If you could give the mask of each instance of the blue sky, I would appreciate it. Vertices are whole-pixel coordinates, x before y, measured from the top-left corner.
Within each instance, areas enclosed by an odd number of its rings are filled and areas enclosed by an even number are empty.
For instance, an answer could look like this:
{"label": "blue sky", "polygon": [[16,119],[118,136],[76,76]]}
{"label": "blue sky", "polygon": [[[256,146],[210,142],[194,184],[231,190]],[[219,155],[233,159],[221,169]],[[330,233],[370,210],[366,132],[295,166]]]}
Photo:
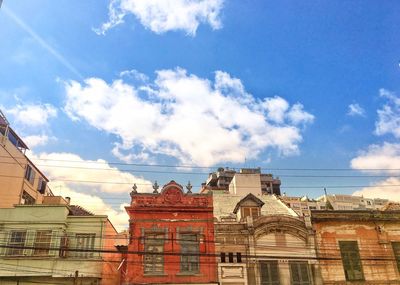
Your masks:
{"label": "blue sky", "polygon": [[[319,186],[342,185],[377,186],[366,188],[327,188],[331,192],[358,193],[397,198],[396,187],[378,187],[387,184],[400,185],[395,171],[383,170],[372,174],[392,177],[357,178],[291,177],[287,175],[343,175],[343,171],[283,171],[278,168],[396,168],[400,160],[400,101],[399,96],[400,4],[396,1],[259,1],[200,0],[196,1],[151,1],[125,0],[108,1],[36,0],[5,0],[0,12],[0,105],[17,131],[30,142],[33,157],[44,165],[44,158],[75,158],[87,163],[103,159],[106,167],[116,167],[105,162],[122,162],[152,164],[246,167],[260,166],[281,177],[283,187],[288,194],[318,196],[324,194]],[[125,179],[141,179],[143,184],[156,179],[162,183],[172,179],[185,184],[189,179],[197,187],[208,176],[197,174],[208,169],[184,169],[192,174],[142,172],[139,170],[179,172],[177,168],[131,167],[132,172]],[[73,191],[101,199],[116,210],[120,202],[128,202],[129,185],[119,192],[86,185],[62,182],[54,187],[69,194]],[[46,165],[46,170],[50,178],[75,176],[70,170],[67,174]],[[345,171],[346,175],[369,175],[361,171]],[[121,199],[111,204],[111,199]]]}

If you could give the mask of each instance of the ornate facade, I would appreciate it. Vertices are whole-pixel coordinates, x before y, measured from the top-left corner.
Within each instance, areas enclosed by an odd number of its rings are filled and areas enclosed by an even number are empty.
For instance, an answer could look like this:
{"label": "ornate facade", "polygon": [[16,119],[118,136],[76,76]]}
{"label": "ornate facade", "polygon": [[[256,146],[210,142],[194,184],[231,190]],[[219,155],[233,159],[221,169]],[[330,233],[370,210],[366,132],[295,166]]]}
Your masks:
{"label": "ornate facade", "polygon": [[319,268],[316,258],[314,235],[309,222],[300,217],[291,209],[274,196],[268,195],[262,195],[256,196],[252,194],[242,197],[229,194],[214,194],[214,206],[217,252],[219,256],[218,265],[220,285],[229,284],[273,285],[277,284],[286,285],[292,285],[322,284],[319,272]]}
{"label": "ornate facade", "polygon": [[135,188],[131,195],[131,205],[125,208],[130,217],[130,240],[127,250],[122,279],[124,284],[216,284],[216,270],[213,217],[213,207],[212,194],[193,194],[189,184],[188,193],[184,193],[182,186],[172,181],[163,187],[160,193],[156,184],[153,193],[137,193]]}

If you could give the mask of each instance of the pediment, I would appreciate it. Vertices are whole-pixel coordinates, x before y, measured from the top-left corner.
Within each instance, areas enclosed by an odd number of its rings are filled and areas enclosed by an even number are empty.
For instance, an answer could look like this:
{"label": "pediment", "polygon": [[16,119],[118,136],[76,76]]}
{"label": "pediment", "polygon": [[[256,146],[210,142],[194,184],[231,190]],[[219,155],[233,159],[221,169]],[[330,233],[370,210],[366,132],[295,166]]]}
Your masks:
{"label": "pediment", "polygon": [[264,202],[257,197],[251,193],[250,193],[247,195],[237,203],[233,212],[234,213],[236,214],[238,211],[240,207],[262,207],[264,204]]}

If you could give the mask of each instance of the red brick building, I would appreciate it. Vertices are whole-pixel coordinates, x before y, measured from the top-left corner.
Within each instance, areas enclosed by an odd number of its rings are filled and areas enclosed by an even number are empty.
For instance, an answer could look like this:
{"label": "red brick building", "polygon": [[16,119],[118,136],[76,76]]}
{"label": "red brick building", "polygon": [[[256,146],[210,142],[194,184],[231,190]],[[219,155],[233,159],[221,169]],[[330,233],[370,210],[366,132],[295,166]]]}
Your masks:
{"label": "red brick building", "polygon": [[154,193],[136,193],[136,186],[131,193],[131,205],[125,208],[130,217],[130,240],[127,250],[126,259],[122,273],[122,285],[137,284],[216,284],[217,277],[214,238],[213,209],[212,194],[191,194],[191,185],[187,186],[188,190],[185,194],[182,186],[171,180],[158,194],[158,185],[154,185]]}

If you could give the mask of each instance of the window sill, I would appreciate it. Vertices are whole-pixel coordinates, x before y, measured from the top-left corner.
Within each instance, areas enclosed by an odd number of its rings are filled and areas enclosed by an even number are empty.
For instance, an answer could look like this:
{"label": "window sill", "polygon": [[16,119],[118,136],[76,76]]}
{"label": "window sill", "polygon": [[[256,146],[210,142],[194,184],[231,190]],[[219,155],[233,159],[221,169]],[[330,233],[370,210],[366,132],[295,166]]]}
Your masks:
{"label": "window sill", "polygon": [[177,275],[175,276],[202,276],[204,275],[198,272],[180,272],[175,274]]}
{"label": "window sill", "polygon": [[156,277],[160,276],[158,277],[164,277],[169,275],[165,273],[144,273],[143,276],[146,277]]}

